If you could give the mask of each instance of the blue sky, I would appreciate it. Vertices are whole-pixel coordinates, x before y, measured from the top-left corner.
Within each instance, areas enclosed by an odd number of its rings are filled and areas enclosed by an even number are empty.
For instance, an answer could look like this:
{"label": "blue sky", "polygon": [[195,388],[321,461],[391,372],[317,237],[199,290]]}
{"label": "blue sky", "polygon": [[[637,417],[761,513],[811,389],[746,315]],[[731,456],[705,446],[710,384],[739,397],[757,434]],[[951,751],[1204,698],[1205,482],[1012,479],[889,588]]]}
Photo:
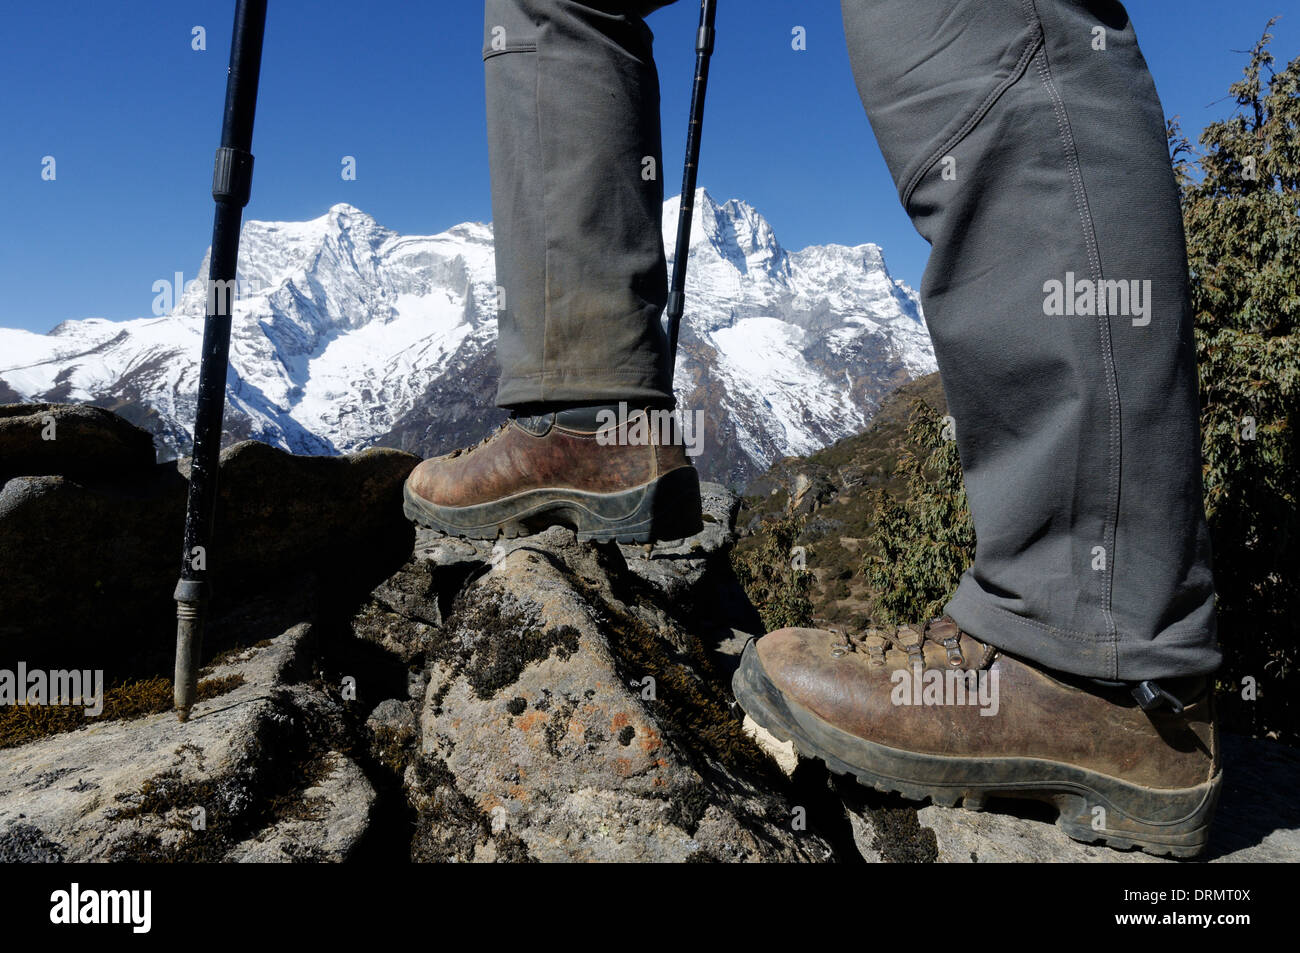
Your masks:
{"label": "blue sky", "polygon": [[[213,152],[218,140],[233,7],[231,0],[150,0],[54,2],[7,5],[0,57],[0,325],[45,332],[63,319],[95,316],[122,319],[150,314],[153,282],[181,270],[190,280],[209,241],[213,207],[209,193]],[[398,232],[429,235],[466,220],[490,220],[481,60],[482,6],[474,0],[271,0],[254,142],[256,168],[247,218],[297,220],[316,217],[337,201],[351,202]],[[836,0],[721,0],[700,180],[719,199],[742,197],[764,213],[788,249],[826,242],[881,244],[893,274],[917,286],[928,250],[903,213],[856,96]],[[1190,133],[1229,111],[1225,91],[1266,22],[1292,0],[1135,0],[1128,6],[1168,115],[1179,114]],[[666,193],[678,191],[698,6],[691,0],[651,15],[662,85]],[[1276,24],[1273,51],[1282,62],[1300,53],[1300,11]],[[807,51],[791,50],[791,29],[798,24],[807,30]],[[357,180],[341,180],[340,159],[356,156]],[[45,155],[55,156],[57,179],[43,182],[40,166]],[[191,29],[206,27],[207,51],[191,50]]]}

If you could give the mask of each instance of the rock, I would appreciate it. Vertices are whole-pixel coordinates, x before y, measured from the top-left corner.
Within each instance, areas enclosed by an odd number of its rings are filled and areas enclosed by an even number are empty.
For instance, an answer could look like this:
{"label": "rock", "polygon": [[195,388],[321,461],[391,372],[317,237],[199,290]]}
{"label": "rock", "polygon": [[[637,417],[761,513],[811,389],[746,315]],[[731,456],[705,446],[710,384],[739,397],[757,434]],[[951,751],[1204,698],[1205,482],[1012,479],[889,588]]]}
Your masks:
{"label": "rock", "polygon": [[834,481],[835,473],[825,466],[799,457],[786,457],[774,463],[766,473],[749,484],[745,494],[751,497],[770,497],[785,493],[784,513],[800,515],[808,515],[834,499],[838,491]]}
{"label": "rock", "polygon": [[107,647],[130,654],[150,651],[150,641],[165,643],[167,626],[174,630],[175,604],[170,600],[179,572],[184,510],[184,481],[166,466],[149,468],[138,480],[91,483],[60,475],[17,476],[0,487],[0,641],[6,657],[52,667],[73,656],[79,667],[101,667]]}
{"label": "rock", "polygon": [[415,759],[420,735],[418,712],[419,703],[415,700],[386,699],[378,705],[368,718],[366,724],[371,755],[375,761],[397,774],[403,773],[406,766]]}
{"label": "rock", "polygon": [[847,490],[867,484],[872,474],[868,468],[862,465],[851,464],[837,467],[835,474],[841,487]]}
{"label": "rock", "polygon": [[420,715],[420,757],[404,770],[406,792],[419,817],[413,857],[423,860],[822,860],[833,851],[817,833],[793,829],[786,781],[743,733],[721,673],[715,669],[711,651],[662,607],[656,590],[629,572],[617,547],[578,544],[570,531],[554,529],[533,537],[498,544],[495,562],[461,592],[429,655],[429,685]]}
{"label": "rock", "polygon": [[682,599],[700,582],[707,568],[715,562],[714,556],[733,544],[736,538],[734,523],[740,504],[739,496],[719,484],[705,482],[701,484],[701,497],[703,525],[701,532],[680,541],[654,544],[651,555],[655,558],[648,558],[644,546],[624,545],[619,546],[629,570],[656,588],[668,599]]}
{"label": "rock", "polygon": [[817,515],[810,518],[805,525],[801,539],[813,542],[829,537],[838,537],[845,527],[844,520]]}
{"label": "rock", "polygon": [[814,472],[800,472],[797,477],[796,486],[791,498],[790,511],[796,514],[810,514],[835,498],[837,490],[824,468],[818,467]]}
{"label": "rock", "polygon": [[1052,808],[1041,811],[1030,808],[1038,817],[1032,818],[1010,813],[1016,806],[1006,805],[1006,812],[975,811],[929,805],[916,810],[917,822],[935,833],[939,862],[953,863],[988,862],[1158,862],[1164,859],[1138,851],[1116,851],[1104,846],[1086,844],[1070,839],[1055,826]]}
{"label": "rock", "polygon": [[[223,453],[218,534],[211,557],[218,584],[204,647],[223,656],[203,677],[210,694],[184,726],[170,712],[92,724],[0,751],[0,861],[168,860],[315,861],[814,861],[929,862],[1082,860],[1148,862],[1157,858],[1071,842],[1055,826],[1052,810],[1029,802],[993,802],[983,814],[910,803],[830,775],[742,718],[728,685],[739,653],[761,625],[730,570],[739,500],[722,486],[702,486],[706,526],[692,538],[651,548],[580,543],[564,528],[510,541],[472,543],[412,530],[401,515],[400,485],[416,458],[384,449],[342,458],[298,457],[246,442]],[[129,426],[100,411],[75,413],[53,404],[58,434],[100,449],[75,465],[40,448],[21,451],[18,471],[0,491],[0,644],[33,666],[93,668],[96,650],[134,678],[169,671],[174,634],[172,602],[188,463],[154,465]],[[1300,856],[1300,814],[1287,793],[1300,782],[1300,753],[1277,743],[1225,737],[1226,784],[1207,860],[1293,860]],[[789,459],[775,470],[797,509],[814,510],[827,475]],[[0,407],[0,448],[30,446],[42,411]]]}
{"label": "rock", "polygon": [[[1055,824],[1055,810],[1049,805],[1031,801],[990,801],[988,810],[978,811],[907,802],[894,795],[884,795],[842,778],[836,779],[859,851],[867,862],[923,859],[929,852],[937,862],[1074,862],[1187,863],[1134,850],[1118,851],[1105,846],[1083,843],[1067,837]],[[1287,793],[1300,783],[1300,752],[1271,741],[1249,739],[1224,734],[1225,784],[1208,847],[1198,862],[1276,862],[1300,859],[1300,813]],[[805,769],[824,774],[820,763],[800,760],[790,742],[781,742],[747,717],[744,728],[789,777]]]}
{"label": "rock", "polygon": [[382,729],[387,729],[402,733],[414,734],[418,729],[418,718],[410,703],[397,699],[386,699],[376,706],[367,720],[367,727],[376,732]]}
{"label": "rock", "polygon": [[65,859],[62,847],[48,840],[40,829],[30,824],[15,822],[0,831],[0,863],[62,863]]}
{"label": "rock", "polygon": [[[133,668],[156,668],[171,650],[175,625],[173,592],[179,573],[189,460],[154,465],[150,435],[109,412],[94,407],[43,404],[0,406],[0,467],[12,475],[0,489],[0,640],[6,656],[53,667],[72,655],[81,667],[102,667],[131,658]],[[216,530],[207,561],[212,575],[214,612],[223,611],[249,594],[310,570],[334,579],[337,587],[367,590],[401,565],[411,551],[413,531],[401,512],[400,486],[418,459],[396,450],[374,449],[346,457],[299,457],[247,440],[221,453]],[[55,421],[56,441],[40,439],[47,415]]]}
{"label": "rock", "polygon": [[734,529],[737,515],[741,505],[741,499],[737,494],[721,484],[705,481],[700,484],[702,506],[705,522],[720,527],[729,535]]}
{"label": "rock", "polygon": [[0,752],[4,768],[0,789],[0,852],[20,859],[109,860],[203,860],[344,859],[364,832],[374,790],[351,762],[338,753],[343,719],[339,703],[301,680],[316,649],[311,626],[304,622],[234,656],[206,675],[229,687],[219,695],[197,704],[189,722],[181,725],[172,711],[131,720],[107,721]]}
{"label": "rock", "polygon": [[779,769],[788,777],[793,776],[798,763],[798,757],[793,742],[779,740],[766,729],[753,720],[749,715],[745,715],[743,721],[743,729],[775,762]]}
{"label": "rock", "polygon": [[487,571],[495,557],[492,542],[443,538],[434,531],[422,527],[415,530],[414,556],[374,589],[358,610],[351,623],[353,634],[383,648],[408,663],[421,658],[430,648],[433,636],[453,598],[471,578]]}
{"label": "rock", "polygon": [[1270,740],[1224,735],[1225,783],[1206,859],[1220,861],[1294,862],[1300,858],[1300,809],[1292,794],[1300,785],[1300,750]]}
{"label": "rock", "polygon": [[847,812],[855,845],[858,849],[864,861],[868,863],[884,863],[888,861],[876,846],[879,842],[879,836],[874,824],[857,812]]}
{"label": "rock", "polygon": [[345,861],[368,827],[370,815],[376,796],[373,788],[355,762],[338,752],[331,752],[326,758],[325,777],[301,792],[297,815],[278,822],[256,836],[232,848],[223,859],[228,862],[262,862]]}
{"label": "rock", "polygon": [[[221,452],[213,568],[221,567],[230,584],[240,584],[311,564],[322,565],[348,561],[375,569],[386,566],[389,572],[401,565],[411,550],[414,529],[401,510],[401,485],[419,459],[396,449],[373,448],[342,457],[298,456],[256,441],[242,441]],[[187,459],[177,467],[188,476]]]}
{"label": "rock", "polygon": [[0,483],[15,476],[59,475],[88,478],[98,482],[141,476],[155,464],[156,455],[151,435],[109,411],[91,405],[37,403],[0,405]]}

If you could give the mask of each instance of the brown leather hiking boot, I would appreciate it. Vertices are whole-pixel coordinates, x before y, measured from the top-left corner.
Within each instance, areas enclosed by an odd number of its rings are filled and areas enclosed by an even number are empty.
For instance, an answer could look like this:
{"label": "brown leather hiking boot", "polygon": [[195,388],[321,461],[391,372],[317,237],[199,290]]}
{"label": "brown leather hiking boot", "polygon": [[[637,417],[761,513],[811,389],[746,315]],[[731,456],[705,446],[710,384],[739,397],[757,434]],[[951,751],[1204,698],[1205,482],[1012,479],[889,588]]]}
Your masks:
{"label": "brown leather hiking boot", "polygon": [[575,530],[579,540],[643,543],[684,538],[702,530],[699,479],[680,442],[664,435],[671,433],[660,412],[633,409],[611,426],[587,408],[509,419],[498,431],[475,446],[421,462],[409,476],[404,487],[404,512],[417,523],[451,535],[478,539],[513,538],[562,524]]}
{"label": "brown leather hiking boot", "polygon": [[[854,639],[822,630],[781,628],[747,645],[732,685],[739,703],[752,718],[781,740],[792,741],[803,756],[821,759],[832,772],[854,775],[864,785],[943,805],[981,809],[987,797],[1022,797],[1054,802],[1059,810],[1058,826],[1073,839],[1178,856],[1194,856],[1204,848],[1222,780],[1211,690],[1205,678],[1166,684],[1162,705],[1144,710],[1126,685],[1111,689],[1089,680],[1048,673],[972,638],[947,617],[919,628],[873,629]],[[1175,688],[1186,696],[1181,702],[1171,694]]]}

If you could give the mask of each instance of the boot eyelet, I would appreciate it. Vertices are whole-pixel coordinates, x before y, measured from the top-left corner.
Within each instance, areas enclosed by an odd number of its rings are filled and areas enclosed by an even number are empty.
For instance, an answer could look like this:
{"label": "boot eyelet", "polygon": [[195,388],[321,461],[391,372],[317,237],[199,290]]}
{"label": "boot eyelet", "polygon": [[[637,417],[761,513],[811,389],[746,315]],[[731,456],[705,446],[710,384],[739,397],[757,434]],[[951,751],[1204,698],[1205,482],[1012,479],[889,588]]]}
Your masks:
{"label": "boot eyelet", "polygon": [[948,662],[950,666],[958,667],[964,664],[964,657],[961,649],[959,639],[955,636],[943,639],[941,643],[946,650]]}
{"label": "boot eyelet", "polygon": [[882,667],[886,664],[884,654],[886,641],[872,629],[865,638],[863,643],[867,653],[869,665],[873,667]]}

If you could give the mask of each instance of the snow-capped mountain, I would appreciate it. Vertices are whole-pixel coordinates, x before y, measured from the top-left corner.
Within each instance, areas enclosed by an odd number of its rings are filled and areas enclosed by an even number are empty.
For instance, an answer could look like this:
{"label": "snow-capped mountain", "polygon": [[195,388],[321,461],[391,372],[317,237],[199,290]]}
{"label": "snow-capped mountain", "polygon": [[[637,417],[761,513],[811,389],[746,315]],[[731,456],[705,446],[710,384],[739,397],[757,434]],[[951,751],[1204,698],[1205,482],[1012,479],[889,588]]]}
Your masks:
{"label": "snow-capped mountain", "polygon": [[[234,308],[227,393],[227,439],[255,438],[299,453],[330,454],[386,444],[429,456],[479,438],[504,416],[494,408],[496,297],[491,225],[466,223],[434,236],[399,236],[353,206],[340,204],[308,223],[245,221],[239,255],[240,296]],[[677,377],[678,399],[684,410],[704,412],[704,453],[695,461],[706,476],[739,485],[782,455],[804,454],[864,428],[882,395],[904,380],[936,369],[916,293],[889,276],[878,246],[824,245],[788,253],[758,211],[736,199],[719,206],[703,188],[697,194]],[[119,322],[97,319],[64,322],[46,335],[0,328],[0,400],[90,402],[113,409],[151,430],[164,457],[189,451],[205,305],[206,256],[195,277],[167,315]],[[679,212],[677,198],[665,202],[664,237],[671,256]]]}

